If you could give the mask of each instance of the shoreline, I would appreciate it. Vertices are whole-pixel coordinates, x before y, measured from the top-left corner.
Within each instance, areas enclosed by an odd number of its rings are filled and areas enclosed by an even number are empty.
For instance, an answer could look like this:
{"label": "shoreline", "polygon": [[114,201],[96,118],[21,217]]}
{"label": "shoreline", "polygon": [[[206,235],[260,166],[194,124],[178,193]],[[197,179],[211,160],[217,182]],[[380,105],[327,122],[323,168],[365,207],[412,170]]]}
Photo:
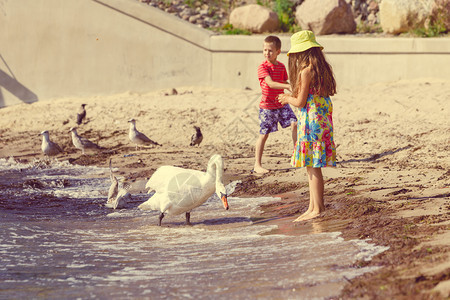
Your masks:
{"label": "shoreline", "polygon": [[[294,230],[302,226],[311,230],[340,230],[344,239],[371,239],[371,243],[391,247],[368,262],[357,261],[354,266],[382,266],[379,270],[357,277],[346,284],[339,297],[345,299],[372,298],[389,299],[445,299],[450,293],[450,169],[448,145],[450,141],[447,96],[450,91],[450,82],[424,80],[392,83],[342,91],[333,99],[338,159],[338,168],[324,168],[326,211],[315,219],[297,224],[286,222],[286,226]],[[309,200],[306,172],[302,169],[289,169],[289,161],[292,149],[288,130],[282,130],[269,138],[263,156],[263,166],[276,170],[260,176],[250,174],[254,161],[253,141],[255,124],[253,108],[249,109],[249,102],[257,93],[248,91],[192,87],[180,88],[177,96],[165,96],[166,90],[142,94],[131,93],[101,97],[60,99],[19,105],[0,109],[0,158],[14,157],[17,161],[25,162],[43,158],[40,148],[41,140],[40,131],[49,130],[51,140],[57,142],[66,151],[55,158],[79,165],[94,165],[108,168],[110,157],[119,177],[124,177],[131,182],[144,182],[160,165],[173,165],[186,168],[204,170],[211,154],[220,153],[225,162],[225,184],[237,179],[243,181],[231,196],[265,196],[280,197],[279,201],[261,206],[263,213],[258,218],[287,218],[295,216],[306,210]],[[77,108],[82,103],[87,103],[87,122],[81,125],[78,132],[109,150],[93,154],[83,155],[72,146],[68,129],[73,126]],[[137,129],[164,146],[146,147],[137,150],[128,140],[128,118],[137,118]],[[190,136],[194,133],[192,125],[200,125],[205,138],[200,146],[189,147]],[[243,117],[238,123],[231,123],[234,116]]]}
{"label": "shoreline", "polygon": [[[450,247],[433,243],[442,234],[448,237],[449,217],[423,213],[418,216],[405,218],[399,216],[412,210],[424,208],[419,199],[408,206],[392,204],[404,198],[401,193],[390,199],[382,201],[367,196],[370,190],[350,193],[349,189],[358,189],[360,179],[353,177],[336,179],[325,176],[325,201],[326,211],[313,220],[296,223],[291,222],[307,208],[309,199],[307,183],[299,182],[279,181],[280,177],[274,172],[259,176],[233,169],[226,173],[226,183],[236,180],[242,181],[231,196],[244,198],[266,196],[281,199],[261,206],[262,214],[253,217],[256,222],[282,223],[284,227],[272,233],[296,235],[339,231],[345,240],[366,240],[377,245],[390,247],[386,251],[373,257],[371,261],[355,261],[354,267],[376,266],[382,268],[347,281],[338,298],[347,299],[359,299],[365,297],[369,299],[383,298],[432,299],[444,299],[449,287],[445,285],[436,287],[439,282],[448,282],[450,278],[448,258]],[[152,172],[143,171],[134,176],[128,178],[136,184],[135,192],[143,188],[144,174],[150,176]],[[75,162],[107,168],[107,163],[87,161],[95,158],[82,155]],[[138,164],[115,165],[119,174],[129,174],[130,168]],[[283,171],[284,176],[301,178],[302,169]],[[39,155],[27,155],[23,157],[15,156],[16,160],[23,162],[39,159]],[[449,189],[437,197],[450,198]],[[140,167],[147,165],[147,160],[140,158]],[[137,157],[147,151],[136,151]],[[336,185],[332,191],[329,187],[332,183]],[[450,205],[448,200],[443,204]]]}
{"label": "shoreline", "polygon": [[[364,240],[368,239],[370,243],[390,248],[376,256],[370,262],[360,261],[355,262],[354,267],[371,266],[381,267],[379,270],[367,273],[347,282],[338,299],[359,299],[363,298],[374,299],[382,298],[387,299],[445,299],[448,294],[448,286],[444,283],[436,288],[439,282],[447,282],[450,278],[450,273],[448,260],[449,246],[432,243],[441,234],[448,236],[448,217],[435,217],[425,214],[411,218],[398,218],[399,214],[410,211],[411,207],[400,209],[389,203],[397,199],[381,201],[370,198],[362,192],[356,193],[349,197],[345,183],[339,192],[327,192],[327,183],[333,180],[327,179],[325,185],[325,201],[326,211],[317,218],[307,221],[291,224],[291,229],[285,229],[290,225],[285,225],[283,229],[283,235],[302,227],[311,233],[320,232],[340,231],[343,238],[347,240]],[[292,218],[292,220],[308,208],[308,199],[307,192],[304,188],[274,195],[282,199],[262,206],[263,214],[259,217],[270,218]],[[449,191],[439,196],[450,197]],[[415,202],[413,206],[420,207],[421,203]],[[432,275],[428,272],[432,271],[438,271]],[[299,197],[304,199],[299,202]]]}

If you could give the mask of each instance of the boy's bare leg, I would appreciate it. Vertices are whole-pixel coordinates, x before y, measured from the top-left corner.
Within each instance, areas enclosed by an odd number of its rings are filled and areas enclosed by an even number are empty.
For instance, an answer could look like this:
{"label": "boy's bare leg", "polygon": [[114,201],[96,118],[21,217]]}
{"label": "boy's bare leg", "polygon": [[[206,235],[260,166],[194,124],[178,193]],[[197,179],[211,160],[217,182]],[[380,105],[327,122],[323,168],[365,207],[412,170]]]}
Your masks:
{"label": "boy's bare leg", "polygon": [[307,220],[312,219],[316,217],[325,210],[323,195],[324,191],[324,185],[323,176],[321,170],[321,168],[317,168],[307,167],[308,177],[309,181],[310,195],[310,204],[308,210],[294,221],[295,222]]}
{"label": "boy's bare leg", "polygon": [[260,134],[256,143],[255,150],[255,160],[254,171],[257,173],[267,173],[270,171],[269,170],[262,167],[262,162],[261,164],[262,158],[263,150],[268,137],[268,134],[262,135],[264,134]]}

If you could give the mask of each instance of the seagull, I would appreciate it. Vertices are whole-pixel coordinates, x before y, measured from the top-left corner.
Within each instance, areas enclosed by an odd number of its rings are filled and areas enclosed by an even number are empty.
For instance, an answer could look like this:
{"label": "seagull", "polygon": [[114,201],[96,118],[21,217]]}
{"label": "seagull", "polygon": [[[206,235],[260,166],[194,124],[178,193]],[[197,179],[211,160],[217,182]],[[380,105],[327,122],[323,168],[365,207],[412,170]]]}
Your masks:
{"label": "seagull", "polygon": [[63,152],[63,151],[59,145],[51,141],[49,137],[49,133],[46,129],[39,134],[43,136],[41,147],[43,153],[47,156],[53,156]]}
{"label": "seagull", "polygon": [[190,146],[193,146],[197,144],[199,146],[203,139],[203,136],[199,127],[195,126],[194,125],[194,129],[196,130],[196,133],[192,135],[191,140]]}
{"label": "seagull", "polygon": [[122,208],[124,207],[128,200],[131,200],[131,195],[128,191],[131,186],[129,184],[125,183],[125,179],[121,179],[120,181],[118,190],[116,196],[112,198],[108,199],[107,203],[105,205],[106,207],[115,209]]}
{"label": "seagull", "polygon": [[117,196],[118,190],[119,181],[118,180],[114,175],[112,169],[111,162],[111,158],[109,164],[110,172],[111,186],[110,186],[108,194],[108,198],[107,203],[111,203],[113,199]]}
{"label": "seagull", "polygon": [[83,120],[84,120],[86,116],[86,112],[85,107],[87,104],[81,104],[81,106],[77,114],[77,122],[75,122],[79,125],[81,125]]}
{"label": "seagull", "polygon": [[131,195],[128,191],[131,187],[131,185],[125,182],[125,179],[121,179],[120,183],[119,184],[119,188],[118,193],[116,197],[112,203],[112,207],[113,209],[122,208],[124,207],[128,200],[131,200]]}
{"label": "seagull", "polygon": [[144,134],[140,132],[136,129],[136,121],[135,119],[131,119],[128,121],[130,124],[129,137],[130,141],[134,143],[136,146],[136,150],[138,150],[138,145],[156,145],[161,146],[159,143],[155,142],[150,139]]}
{"label": "seagull", "polygon": [[126,201],[131,199],[131,194],[128,192],[131,187],[131,185],[125,182],[125,179],[118,180],[114,175],[112,171],[111,162],[110,158],[110,173],[111,185],[109,189],[107,202],[104,206],[115,209],[124,207],[124,205],[128,202]]}
{"label": "seagull", "polygon": [[78,135],[77,132],[76,127],[72,127],[69,131],[72,135],[72,141],[74,146],[79,149],[82,150],[82,153],[85,154],[85,150],[96,150],[105,149],[85,138]]}
{"label": "seagull", "polygon": [[159,167],[149,180],[146,185],[150,192],[155,189],[155,194],[145,202],[137,207],[142,210],[160,210],[159,223],[161,227],[161,222],[166,212],[171,215],[177,215],[185,213],[186,219],[186,224],[190,226],[190,214],[191,210],[201,205],[215,193],[221,200],[225,210],[229,209],[226,190],[222,180],[224,169],[223,159],[220,155],[216,154],[209,159],[206,172],[201,171],[170,166],[163,166]]}

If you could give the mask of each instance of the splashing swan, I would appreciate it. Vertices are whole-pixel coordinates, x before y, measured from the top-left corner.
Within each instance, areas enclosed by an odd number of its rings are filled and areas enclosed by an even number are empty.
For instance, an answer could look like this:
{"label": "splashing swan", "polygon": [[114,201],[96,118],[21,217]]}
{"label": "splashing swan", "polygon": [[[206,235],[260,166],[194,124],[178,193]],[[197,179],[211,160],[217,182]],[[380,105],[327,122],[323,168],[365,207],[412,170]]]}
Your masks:
{"label": "splashing swan", "polygon": [[190,214],[191,210],[203,204],[215,192],[222,201],[225,209],[228,210],[228,205],[226,191],[225,187],[222,181],[223,173],[223,158],[219,155],[215,154],[209,160],[206,172],[170,166],[162,166],[154,173],[145,186],[151,190],[155,190],[155,194],[148,200],[138,207],[143,210],[158,210],[161,212],[159,218],[159,226],[166,212],[171,215],[176,215],[186,213],[186,224],[190,225]]}

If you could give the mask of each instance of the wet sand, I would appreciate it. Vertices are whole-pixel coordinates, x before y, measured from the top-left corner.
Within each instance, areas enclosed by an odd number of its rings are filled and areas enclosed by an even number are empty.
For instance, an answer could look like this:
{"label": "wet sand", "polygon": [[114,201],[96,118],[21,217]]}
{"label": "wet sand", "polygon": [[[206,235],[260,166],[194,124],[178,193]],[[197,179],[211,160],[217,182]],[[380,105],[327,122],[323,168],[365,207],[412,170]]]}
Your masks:
{"label": "wet sand", "polygon": [[[126,178],[133,183],[136,192],[142,189],[143,184],[159,166],[166,164],[195,169],[205,170],[208,159],[214,152],[224,156],[226,182],[242,180],[232,197],[277,196],[281,200],[262,206],[263,214],[254,217],[254,222],[273,222],[278,224],[281,234],[299,234],[328,231],[340,231],[345,239],[371,239],[373,243],[391,247],[370,262],[360,261],[354,267],[363,265],[382,266],[379,270],[349,281],[341,294],[341,298],[416,299],[444,299],[449,296],[450,286],[449,232],[450,222],[450,130],[448,96],[450,92],[450,81],[420,80],[377,84],[367,87],[339,90],[333,101],[338,160],[338,167],[324,169],[326,211],[316,219],[297,224],[290,221],[307,209],[309,199],[306,175],[304,169],[290,169],[289,162],[292,149],[289,130],[282,130],[269,137],[263,157],[263,165],[274,171],[262,176],[250,174],[254,161],[254,144],[258,130],[257,117],[258,92],[200,87],[179,87],[176,94],[169,90],[156,91],[146,94],[128,93],[87,98],[66,98],[19,105],[0,109],[0,158],[12,157],[21,162],[44,158],[40,149],[41,131],[48,130],[52,140],[64,148],[64,153],[57,156],[57,160],[67,160],[73,164],[107,166],[111,158],[118,175]],[[100,152],[84,155],[72,145],[68,131],[75,123],[77,110],[81,103],[87,103],[87,121],[79,126],[78,133],[106,148]],[[137,119],[137,128],[162,146],[144,147],[138,150],[129,142],[127,119]],[[205,137],[200,147],[188,145],[195,125],[200,126]]]}

